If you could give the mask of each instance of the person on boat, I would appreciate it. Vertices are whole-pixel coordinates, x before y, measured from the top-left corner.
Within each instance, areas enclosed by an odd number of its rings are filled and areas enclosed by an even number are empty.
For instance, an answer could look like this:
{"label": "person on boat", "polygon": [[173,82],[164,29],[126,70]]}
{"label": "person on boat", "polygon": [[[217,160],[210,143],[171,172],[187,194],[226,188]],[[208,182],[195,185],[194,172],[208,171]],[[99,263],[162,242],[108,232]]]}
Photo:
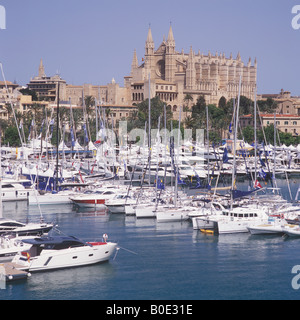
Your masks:
{"label": "person on boat", "polygon": [[106,243],[108,239],[108,236],[105,232],[103,235],[103,242],[105,242]]}

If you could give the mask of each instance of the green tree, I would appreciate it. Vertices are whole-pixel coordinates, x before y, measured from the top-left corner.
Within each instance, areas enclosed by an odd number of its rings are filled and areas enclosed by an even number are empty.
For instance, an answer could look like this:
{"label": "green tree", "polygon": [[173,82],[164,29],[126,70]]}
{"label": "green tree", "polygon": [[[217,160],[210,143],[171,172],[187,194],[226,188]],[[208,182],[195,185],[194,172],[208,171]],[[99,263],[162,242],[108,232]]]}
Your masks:
{"label": "green tree", "polygon": [[23,88],[25,89],[21,89],[18,91],[24,95],[31,95],[32,97],[32,101],[38,101],[38,97],[35,91],[31,90],[28,88]]}
{"label": "green tree", "polygon": [[[156,97],[152,98],[150,102],[151,104],[151,128],[157,128],[158,124],[158,120],[160,116],[161,118],[161,124],[163,123],[164,115],[164,102],[160,100],[160,99],[157,95]],[[148,99],[138,104],[138,116],[137,127],[142,128],[144,128],[146,120],[148,123],[148,119],[149,101]],[[168,122],[172,119],[173,115],[172,111],[167,106],[166,111],[167,122]]]}
{"label": "green tree", "polygon": [[246,126],[248,127],[245,127],[242,131],[243,136],[245,141],[250,144],[254,141],[254,127],[250,126]]}
{"label": "green tree", "polygon": [[257,103],[258,108],[260,112],[269,113],[274,113],[278,106],[277,102],[270,98],[266,99],[268,100],[258,100]]}
{"label": "green tree", "polygon": [[204,96],[201,95],[197,100],[196,104],[192,107],[192,117],[195,119],[204,112],[205,112],[206,104],[206,102]]}
{"label": "green tree", "polygon": [[240,109],[239,111],[240,115],[247,115],[252,113],[253,115],[253,110],[254,104],[252,100],[244,96],[241,96],[240,99]]}
{"label": "green tree", "polygon": [[20,140],[17,127],[15,126],[9,126],[5,131],[4,135],[5,137],[3,142],[4,144],[8,144],[13,147],[17,147],[20,146]]}

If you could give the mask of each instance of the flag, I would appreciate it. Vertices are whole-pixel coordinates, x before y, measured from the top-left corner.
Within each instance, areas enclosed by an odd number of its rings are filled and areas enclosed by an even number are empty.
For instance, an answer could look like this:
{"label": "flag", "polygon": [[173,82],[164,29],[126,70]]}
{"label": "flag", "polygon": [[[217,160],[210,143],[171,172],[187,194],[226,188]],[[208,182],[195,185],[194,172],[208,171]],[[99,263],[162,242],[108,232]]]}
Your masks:
{"label": "flag", "polygon": [[223,163],[228,163],[229,158],[228,157],[228,151],[226,147],[225,147],[223,155]]}
{"label": "flag", "polygon": [[265,179],[267,175],[262,168],[258,173],[258,174],[260,178]]}
{"label": "flag", "polygon": [[178,182],[177,180],[179,186],[180,185],[186,185],[186,184],[182,179],[179,174],[178,176]]}
{"label": "flag", "polygon": [[165,188],[165,187],[162,180],[161,180],[157,182],[157,189],[160,190],[164,190]]}
{"label": "flag", "polygon": [[30,139],[31,131],[31,130],[34,125],[34,120],[32,119],[29,129],[28,141]]}
{"label": "flag", "polygon": [[70,131],[71,137],[72,147],[76,146],[75,145],[75,141],[73,129],[71,126]]}
{"label": "flag", "polygon": [[44,124],[44,119],[41,125],[40,133],[38,137],[38,139],[41,139],[42,135],[43,128]]}
{"label": "flag", "polygon": [[260,158],[260,162],[262,166],[262,167],[266,167],[266,165],[264,161]]}
{"label": "flag", "polygon": [[257,179],[254,183],[254,187],[255,189],[259,188],[263,188],[262,187],[258,180]]}
{"label": "flag", "polygon": [[87,131],[86,124],[82,124],[84,125],[82,126],[84,130],[85,136],[85,140],[87,144],[89,141]]}
{"label": "flag", "polygon": [[230,123],[229,128],[229,132],[232,133],[232,123]]}

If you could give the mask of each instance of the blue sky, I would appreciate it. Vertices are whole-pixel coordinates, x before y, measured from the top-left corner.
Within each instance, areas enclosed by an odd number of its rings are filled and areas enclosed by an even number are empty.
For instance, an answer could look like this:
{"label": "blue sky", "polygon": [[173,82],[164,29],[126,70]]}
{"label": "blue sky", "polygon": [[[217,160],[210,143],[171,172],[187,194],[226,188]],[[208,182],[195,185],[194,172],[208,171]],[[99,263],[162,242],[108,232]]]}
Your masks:
{"label": "blue sky", "polygon": [[6,30],[0,30],[0,60],[3,64],[6,80],[15,81],[25,86],[33,76],[37,75],[40,58],[44,60],[46,75],[53,75],[57,72],[70,84],[78,84],[88,83],[105,85],[114,78],[123,87],[123,77],[129,75],[134,49],[136,49],[140,63],[143,56],[148,29],[150,22],[156,49],[167,35],[171,21],[176,44],[176,50],[188,52],[191,45],[196,52],[208,53],[223,52],[228,58],[231,52],[235,58],[239,51],[243,61],[247,64],[249,57],[258,61],[258,93],[276,93],[282,89],[291,91],[293,95],[300,95],[300,30],[294,30],[291,25],[293,15],[291,11],[294,5],[300,4],[300,0],[188,0],[182,1],[172,0],[125,0],[104,1],[98,0],[53,0],[49,1],[39,0],[0,0],[0,4],[6,8]]}

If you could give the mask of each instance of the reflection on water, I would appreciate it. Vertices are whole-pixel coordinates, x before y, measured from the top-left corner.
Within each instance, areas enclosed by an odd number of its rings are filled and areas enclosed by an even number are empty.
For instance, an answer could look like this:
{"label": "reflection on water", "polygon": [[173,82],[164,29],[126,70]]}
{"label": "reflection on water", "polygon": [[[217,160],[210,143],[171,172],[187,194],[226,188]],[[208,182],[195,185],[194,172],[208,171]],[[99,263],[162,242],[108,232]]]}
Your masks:
{"label": "reflection on water", "polygon": [[[93,299],[93,294],[96,299],[107,296],[105,283],[113,277],[115,272],[114,267],[111,263],[105,261],[105,263],[88,266],[43,272],[33,273],[31,276],[23,286],[26,291],[26,299],[74,299],[78,299],[81,290],[84,290],[87,299]],[[7,285],[7,290],[12,292],[15,285],[12,283]],[[89,288],[88,291],[85,289]]]}

